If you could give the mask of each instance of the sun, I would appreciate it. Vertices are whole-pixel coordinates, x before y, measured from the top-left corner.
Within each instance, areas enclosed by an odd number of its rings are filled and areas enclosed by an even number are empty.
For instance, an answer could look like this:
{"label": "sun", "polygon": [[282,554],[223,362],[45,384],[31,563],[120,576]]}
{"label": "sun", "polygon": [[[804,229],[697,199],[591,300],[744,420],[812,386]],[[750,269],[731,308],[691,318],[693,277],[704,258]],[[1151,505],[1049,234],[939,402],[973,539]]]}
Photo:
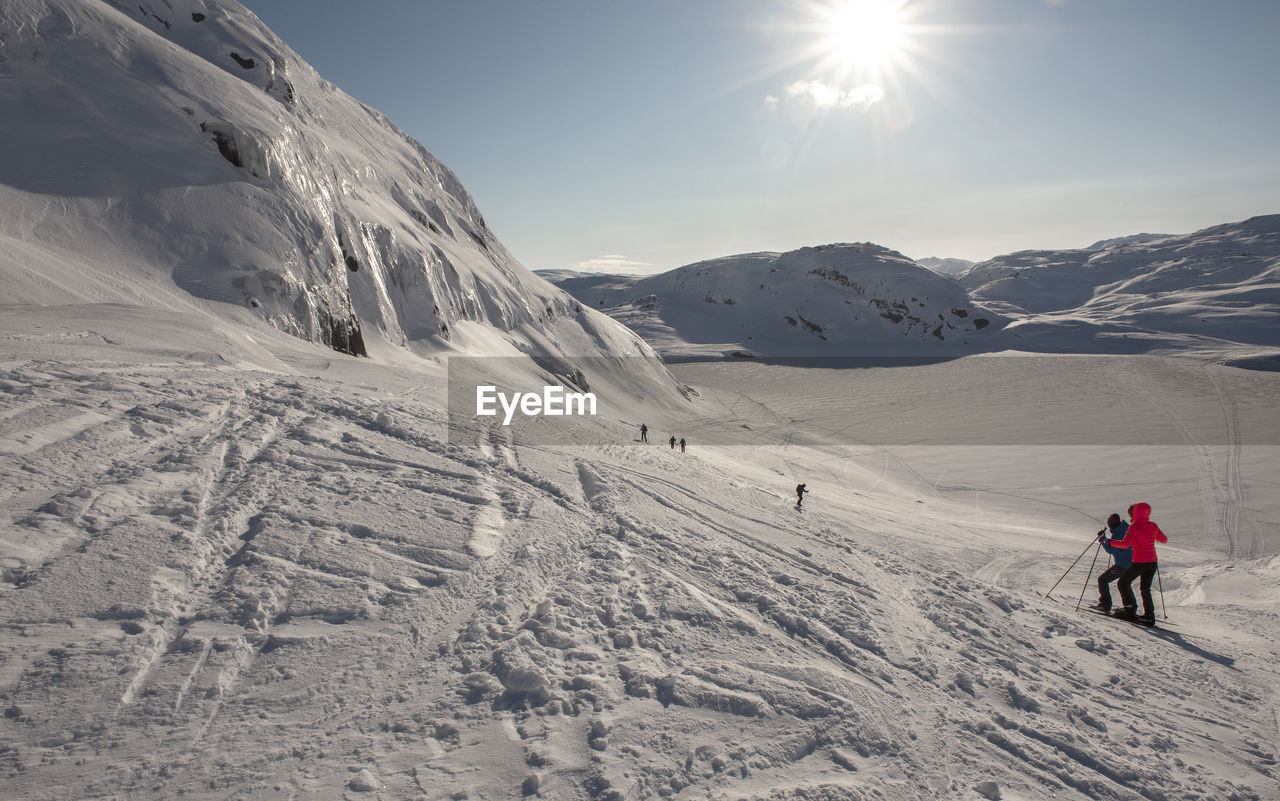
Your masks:
{"label": "sun", "polygon": [[906,44],[908,26],[903,7],[906,0],[841,0],[824,8],[822,25],[824,32],[822,44],[827,60],[847,72],[880,73],[892,66]]}

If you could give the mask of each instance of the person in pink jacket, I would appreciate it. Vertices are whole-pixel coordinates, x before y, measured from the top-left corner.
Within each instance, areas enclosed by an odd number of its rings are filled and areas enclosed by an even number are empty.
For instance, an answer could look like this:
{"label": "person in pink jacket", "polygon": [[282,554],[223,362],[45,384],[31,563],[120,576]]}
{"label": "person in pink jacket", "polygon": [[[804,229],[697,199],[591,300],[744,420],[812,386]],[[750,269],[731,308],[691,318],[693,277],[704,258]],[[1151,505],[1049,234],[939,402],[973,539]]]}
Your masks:
{"label": "person in pink jacket", "polygon": [[[1150,521],[1151,507],[1148,503],[1140,502],[1129,507],[1131,522],[1123,538],[1110,541],[1113,548],[1132,548],[1133,562],[1117,580],[1123,604],[1122,609],[1115,612],[1114,616],[1151,626],[1155,624],[1154,605],[1151,593],[1151,585],[1158,567],[1155,542],[1167,543],[1168,539],[1156,523]],[[1131,585],[1135,578],[1140,579],[1140,591],[1143,603],[1143,614],[1137,617],[1135,596]]]}

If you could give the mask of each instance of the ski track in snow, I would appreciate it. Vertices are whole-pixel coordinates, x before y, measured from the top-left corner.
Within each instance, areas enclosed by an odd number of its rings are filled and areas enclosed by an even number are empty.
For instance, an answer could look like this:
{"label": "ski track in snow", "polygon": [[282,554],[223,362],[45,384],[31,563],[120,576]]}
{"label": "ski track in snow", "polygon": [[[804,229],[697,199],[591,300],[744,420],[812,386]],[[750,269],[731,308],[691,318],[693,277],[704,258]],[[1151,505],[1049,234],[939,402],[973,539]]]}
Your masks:
{"label": "ski track in snow", "polygon": [[[1186,607],[1175,629],[1153,631],[1071,612],[1072,604],[1006,588],[1052,578],[1060,567],[1016,546],[984,561],[971,558],[978,542],[964,525],[916,510],[912,492],[939,505],[970,490],[917,470],[885,449],[886,471],[840,504],[818,495],[803,510],[758,486],[758,464],[851,477],[834,453],[797,447],[679,451],[622,443],[589,450],[519,445],[495,427],[479,449],[447,445],[441,412],[412,392],[374,400],[362,384],[195,366],[22,364],[5,369],[0,435],[13,444],[4,461],[5,559],[0,687],[6,718],[0,732],[0,786],[7,798],[361,798],[348,784],[368,770],[380,798],[582,798],[973,799],[979,782],[996,782],[1007,799],[1280,799],[1276,770],[1276,613],[1257,608],[1243,634],[1218,633],[1205,606]],[[1242,508],[1238,456],[1225,481],[1205,487]],[[1200,467],[1221,470],[1204,447]]]}
{"label": "ski track in snow", "polygon": [[1171,423],[1194,457],[1201,505],[1204,512],[1202,535],[1205,541],[1215,543],[1231,558],[1255,559],[1264,555],[1266,546],[1256,517],[1248,505],[1240,466],[1243,448],[1239,404],[1216,373],[1220,368],[1215,365],[1208,365],[1202,370],[1216,394],[1215,401],[1221,408],[1225,437],[1222,445],[1213,445],[1175,409],[1175,403],[1158,399],[1162,392],[1147,380],[1139,385],[1142,399],[1153,406]]}

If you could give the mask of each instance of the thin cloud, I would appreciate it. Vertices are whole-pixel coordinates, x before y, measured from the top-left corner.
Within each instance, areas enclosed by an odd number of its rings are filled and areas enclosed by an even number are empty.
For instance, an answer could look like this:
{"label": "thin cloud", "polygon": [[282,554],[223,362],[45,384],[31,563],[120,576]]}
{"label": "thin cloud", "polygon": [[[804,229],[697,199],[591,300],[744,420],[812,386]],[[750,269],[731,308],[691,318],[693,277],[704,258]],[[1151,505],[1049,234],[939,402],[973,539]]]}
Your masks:
{"label": "thin cloud", "polygon": [[649,263],[631,259],[623,255],[615,254],[611,254],[579,262],[570,268],[576,272],[635,275],[648,275],[657,272],[658,268]]}
{"label": "thin cloud", "polygon": [[784,101],[788,104],[806,105],[822,109],[843,108],[854,108],[860,110],[865,110],[881,100],[885,94],[883,87],[873,84],[863,84],[848,90],[820,81],[799,80],[790,84],[785,88],[783,97],[770,95],[765,98],[765,106],[771,110],[777,110]]}

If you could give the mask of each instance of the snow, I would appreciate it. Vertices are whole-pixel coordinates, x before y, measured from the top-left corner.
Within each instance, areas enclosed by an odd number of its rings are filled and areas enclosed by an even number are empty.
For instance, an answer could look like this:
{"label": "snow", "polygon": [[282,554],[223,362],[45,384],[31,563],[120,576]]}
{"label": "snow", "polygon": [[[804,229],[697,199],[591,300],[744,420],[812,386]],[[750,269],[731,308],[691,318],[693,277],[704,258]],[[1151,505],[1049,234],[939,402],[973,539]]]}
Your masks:
{"label": "snow", "polygon": [[[326,83],[238,4],[199,0],[139,4],[14,0],[0,8],[0,114],[0,145],[25,156],[0,162],[0,798],[23,799],[810,799],[1279,799],[1280,414],[1275,372],[1224,365],[1270,363],[1274,217],[1189,235],[1108,243],[1080,257],[1107,279],[1086,293],[1061,254],[992,261],[969,272],[975,294],[879,245],[846,245],[714,260],[643,281],[591,278],[597,301],[643,293],[618,305],[675,355],[820,355],[818,360],[660,363],[634,334],[525,272],[503,249],[454,175],[384,118]],[[1135,500],[1151,501],[1163,530],[1157,630],[1083,613],[1101,520]],[[458,421],[452,391],[478,375],[501,387],[570,376],[600,395],[601,414],[573,428]],[[1013,333],[1053,332],[1062,350],[1089,352],[1113,311],[1158,351],[1145,355],[1030,355],[966,329],[984,308],[1004,306]],[[1052,291],[998,289],[1010,269],[1043,274],[1076,306],[1052,306]],[[1217,340],[1154,324],[1217,305]],[[368,357],[337,352],[334,333],[358,322]],[[870,300],[914,305],[895,322]],[[210,131],[234,143],[240,167],[227,160]]]}
{"label": "snow", "polygon": [[[449,444],[442,366],[348,357],[265,328],[246,335],[118,306],[8,307],[2,320],[3,538],[0,784],[11,798],[564,797],[629,798],[1280,798],[1275,768],[1280,537],[1277,531],[1275,374],[1161,357],[981,357],[865,371],[741,363],[676,364],[675,374],[700,392],[683,415],[658,409],[648,420],[653,445],[637,445],[630,421],[596,420],[612,443],[557,446],[492,435],[482,448]],[[1150,630],[1075,612],[1101,518],[1136,499],[1149,499],[1172,542],[1160,550],[1166,628]],[[1058,385],[1104,375],[1148,390],[1163,413],[1130,414],[1098,392],[1077,404],[1053,404]],[[940,417],[952,421],[910,441],[875,425],[832,436],[832,425],[884,418],[896,386],[905,428]],[[1052,414],[1064,423],[1038,440],[1015,441]],[[945,388],[996,384],[999,392],[955,396]],[[1041,596],[1084,549],[1085,556],[1049,599]],[[690,439],[686,454],[666,447],[668,431]],[[791,489],[802,480],[812,492],[800,512]]]}
{"label": "snow", "polygon": [[963,259],[949,258],[926,257],[915,260],[918,264],[940,274],[955,277],[960,275],[972,268],[975,262]]}
{"label": "snow", "polygon": [[525,270],[489,230],[470,195],[450,170],[383,116],[327,83],[247,10],[235,2],[201,0],[125,3],[72,0],[15,0],[0,9],[0,117],[23,124],[0,126],[0,149],[19,156],[0,160],[0,264],[11,281],[4,298],[21,303],[141,303],[171,310],[214,309],[219,317],[238,311],[307,340],[360,354],[377,340],[401,347],[482,354],[477,341],[458,342],[457,329],[475,324],[497,330],[496,351],[583,355],[651,352],[640,340]]}
{"label": "snow", "polygon": [[1280,215],[1268,215],[1175,236],[1143,234],[1096,243],[1089,249],[1062,251],[1028,251],[1002,256],[976,265],[959,279],[977,303],[1017,318],[1010,331],[1019,349],[1142,352],[1150,350],[1185,350],[1226,353],[1262,348],[1271,353],[1280,345]]}
{"label": "snow", "polygon": [[897,252],[869,243],[814,246],[784,253],[754,253],[701,262],[647,278],[576,274],[571,271],[545,271],[541,274],[578,298],[585,306],[600,309],[638,333],[667,359],[842,356],[952,353],[985,349],[984,343],[1003,325],[1003,317],[976,309],[956,282],[925,268]]}
{"label": "snow", "polygon": [[918,262],[878,245],[828,245],[786,253],[745,254],[690,265],[644,279],[553,270],[540,273],[590,307],[600,309],[639,333],[667,358],[792,358],[944,356],[1011,350],[1048,353],[1179,353],[1272,370],[1280,343],[1280,215],[1267,215],[1182,235],[1141,234],[1101,241],[1083,250],[1027,251],[1000,256],[969,267],[953,280],[942,276],[962,265],[956,260],[923,259]]}

